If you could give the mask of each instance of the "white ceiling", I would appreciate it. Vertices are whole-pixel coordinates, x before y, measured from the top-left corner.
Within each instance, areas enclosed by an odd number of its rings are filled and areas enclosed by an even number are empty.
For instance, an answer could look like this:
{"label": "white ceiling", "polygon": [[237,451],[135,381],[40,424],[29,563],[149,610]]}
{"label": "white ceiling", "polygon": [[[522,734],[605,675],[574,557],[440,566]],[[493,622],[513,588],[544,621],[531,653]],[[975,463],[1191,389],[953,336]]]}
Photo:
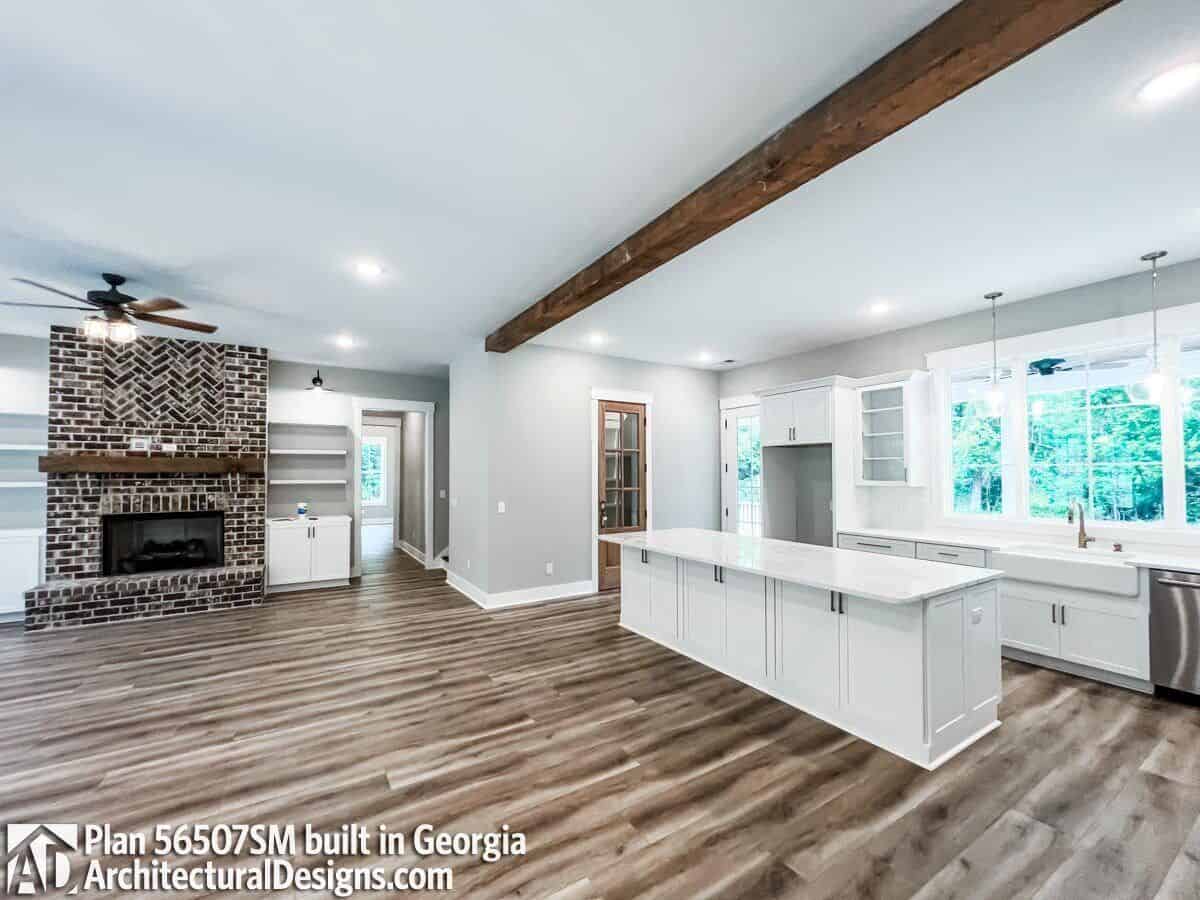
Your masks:
{"label": "white ceiling", "polygon": [[[702,352],[747,363],[985,308],[984,292],[1003,289],[1007,303],[1140,270],[1143,251],[1169,249],[1168,265],[1200,256],[1200,90],[1153,110],[1135,98],[1147,80],[1179,63],[1200,60],[1200,4],[1193,0],[1127,0],[878,145],[546,333],[539,342],[585,349],[593,332],[607,336],[604,353],[695,366]],[[882,317],[869,314],[871,304],[883,301],[893,310]]]}
{"label": "white ceiling", "polygon": [[[719,0],[539,0],[436,2],[298,0],[88,3],[41,0],[0,6],[0,196],[0,298],[46,302],[49,296],[7,281],[18,274],[79,291],[97,287],[100,270],[125,273],[134,296],[173,295],[190,305],[189,316],[220,325],[219,339],[267,345],[279,357],[415,372],[443,372],[448,361],[953,4],[951,0],[758,0],[750,5]],[[795,301],[828,279],[817,264],[853,224],[838,215],[805,241],[803,269],[791,251],[779,272],[763,273],[767,245],[729,267],[758,274],[735,292],[729,274],[713,282],[713,253],[728,254],[729,239],[704,248],[595,311],[622,353],[680,361],[706,335],[728,330],[722,310],[762,304],[726,343],[743,355],[775,350],[782,316],[792,345],[810,328]],[[49,321],[77,322],[77,314],[0,309],[0,331],[44,334]],[[637,344],[647,300],[660,305],[652,321],[672,320],[682,288],[696,316]],[[362,255],[380,259],[389,271],[380,284],[359,284],[347,268]],[[856,242],[875,269],[886,269],[869,228]],[[910,272],[928,270],[929,258],[889,273],[888,286],[912,284]],[[343,329],[361,341],[352,351],[337,350],[330,338]],[[918,210],[887,215],[907,228]],[[697,272],[684,286],[677,270],[694,266]],[[549,338],[569,345],[575,338],[564,329]]]}

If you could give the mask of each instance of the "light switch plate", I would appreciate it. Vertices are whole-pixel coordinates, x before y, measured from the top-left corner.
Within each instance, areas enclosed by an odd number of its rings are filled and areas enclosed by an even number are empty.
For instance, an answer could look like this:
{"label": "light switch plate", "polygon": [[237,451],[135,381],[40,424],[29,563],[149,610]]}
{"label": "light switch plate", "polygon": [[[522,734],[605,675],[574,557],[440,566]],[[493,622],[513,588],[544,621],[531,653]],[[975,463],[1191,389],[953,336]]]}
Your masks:
{"label": "light switch plate", "polygon": [[499,501],[497,504],[497,514],[504,514],[506,511],[506,505],[504,501]]}
{"label": "light switch plate", "polygon": [[129,449],[132,451],[139,451],[144,452],[149,450],[149,438],[135,438],[137,437],[129,439]]}

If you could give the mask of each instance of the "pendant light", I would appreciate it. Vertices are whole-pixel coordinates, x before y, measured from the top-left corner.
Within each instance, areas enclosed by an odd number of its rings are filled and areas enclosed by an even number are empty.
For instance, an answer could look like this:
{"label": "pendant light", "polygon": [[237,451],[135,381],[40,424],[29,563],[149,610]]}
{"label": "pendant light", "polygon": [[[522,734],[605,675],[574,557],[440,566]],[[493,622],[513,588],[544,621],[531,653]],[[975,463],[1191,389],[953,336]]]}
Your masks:
{"label": "pendant light", "polygon": [[989,415],[994,417],[1002,414],[1004,408],[1005,396],[999,384],[998,351],[997,340],[997,301],[1003,294],[1002,292],[994,291],[984,295],[991,305],[993,362],[989,389],[986,395],[986,402]]}
{"label": "pendant light", "polygon": [[1159,366],[1158,349],[1157,318],[1157,299],[1158,261],[1168,255],[1164,249],[1143,254],[1140,260],[1151,263],[1151,303],[1153,340],[1152,349],[1153,368],[1143,382],[1152,403],[1160,403],[1165,381]]}

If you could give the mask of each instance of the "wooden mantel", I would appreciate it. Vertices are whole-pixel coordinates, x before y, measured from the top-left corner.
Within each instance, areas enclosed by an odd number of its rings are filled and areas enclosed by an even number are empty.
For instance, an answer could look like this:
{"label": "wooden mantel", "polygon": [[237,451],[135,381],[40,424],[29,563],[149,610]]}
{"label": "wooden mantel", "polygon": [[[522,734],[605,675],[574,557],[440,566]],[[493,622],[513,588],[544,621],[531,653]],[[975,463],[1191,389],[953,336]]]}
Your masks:
{"label": "wooden mantel", "polygon": [[264,473],[264,457],[248,455],[220,457],[191,457],[166,455],[139,456],[119,454],[53,454],[39,457],[39,472],[49,473],[172,474],[233,474],[260,475]]}

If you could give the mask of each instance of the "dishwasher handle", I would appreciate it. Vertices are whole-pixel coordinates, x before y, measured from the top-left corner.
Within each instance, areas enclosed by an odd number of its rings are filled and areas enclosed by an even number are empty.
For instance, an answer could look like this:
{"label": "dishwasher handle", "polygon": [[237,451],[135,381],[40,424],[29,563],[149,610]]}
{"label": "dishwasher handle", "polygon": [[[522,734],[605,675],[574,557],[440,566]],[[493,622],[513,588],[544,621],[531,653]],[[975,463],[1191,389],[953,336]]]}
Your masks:
{"label": "dishwasher handle", "polygon": [[1200,590],[1200,582],[1193,582],[1161,577],[1156,579],[1156,583],[1162,586],[1192,588],[1190,589]]}

